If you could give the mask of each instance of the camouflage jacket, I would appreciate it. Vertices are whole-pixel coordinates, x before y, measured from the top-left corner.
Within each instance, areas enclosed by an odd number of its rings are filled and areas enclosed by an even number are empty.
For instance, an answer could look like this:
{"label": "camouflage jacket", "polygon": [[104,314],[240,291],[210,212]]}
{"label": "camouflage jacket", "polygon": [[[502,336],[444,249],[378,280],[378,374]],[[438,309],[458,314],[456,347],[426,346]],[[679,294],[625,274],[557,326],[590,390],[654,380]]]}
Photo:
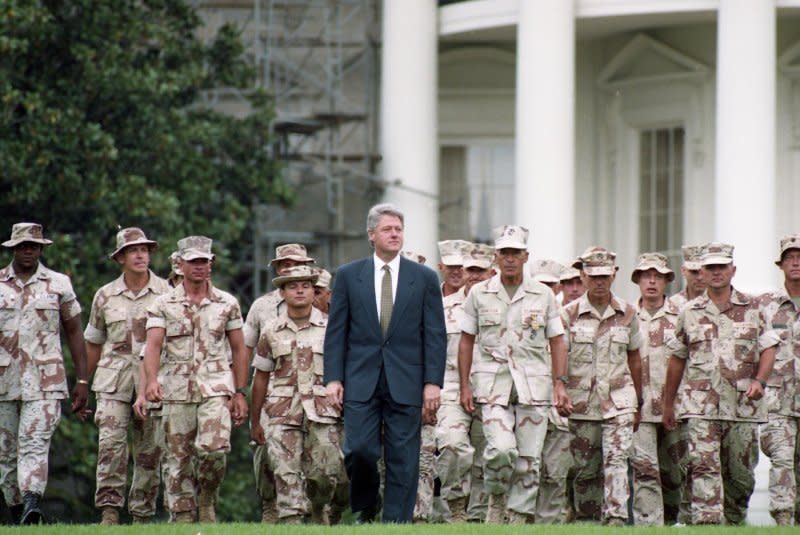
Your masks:
{"label": "camouflage jacket", "polygon": [[628,352],[639,349],[642,343],[637,316],[634,307],[613,294],[609,305],[601,316],[584,294],[566,306],[562,313],[564,324],[568,331],[568,376],[567,391],[573,404],[571,419],[597,421],[608,419],[623,414],[636,413],[637,403],[635,388],[628,364]]}
{"label": "camouflage jacket", "polygon": [[272,424],[302,426],[305,419],[320,423],[337,423],[341,413],[327,403],[325,386],[323,382],[323,349],[327,319],[321,311],[312,307],[309,324],[299,329],[284,311],[265,327],[259,340],[253,365],[256,369],[271,373],[265,408]]}
{"label": "camouflage jacket", "polygon": [[640,352],[642,367],[642,399],[644,403],[640,411],[642,422],[661,423],[663,411],[663,396],[668,362],[671,355],[666,345],[666,340],[674,335],[679,310],[670,300],[665,300],[665,304],[652,315],[640,306],[636,308],[643,340]]}
{"label": "camouflage jacket", "polygon": [[[464,312],[464,303],[466,299],[464,287],[457,292],[443,298],[446,332],[447,330],[447,349],[445,375],[441,396],[442,403],[458,403],[460,399],[460,381],[458,369],[458,356],[461,333],[461,323]],[[480,354],[477,344],[473,352],[473,362],[479,358]],[[474,374],[472,374],[472,389],[475,390]]]}
{"label": "camouflage jacket", "polygon": [[761,299],[767,322],[771,325],[775,333],[780,339],[780,344],[777,350],[775,362],[772,372],[768,380],[765,398],[768,412],[784,416],[800,417],[800,312],[786,291],[782,289],[764,294]]}
{"label": "camouflage jacket", "polygon": [[286,311],[286,306],[278,288],[260,297],[253,302],[248,312],[243,329],[244,338],[246,346],[252,348],[256,348],[262,333],[265,326],[276,318],[282,312]]}
{"label": "camouflage jacket", "polygon": [[674,294],[667,299],[668,303],[672,305],[678,312],[684,307],[689,300],[688,297],[687,291],[688,290],[684,289],[679,292]]}
{"label": "camouflage jacket", "polygon": [[35,272],[25,284],[16,277],[12,264],[0,271],[0,366],[0,401],[19,400],[63,399],[69,396],[60,337],[62,321],[69,320],[80,314],[81,309],[69,279],[66,275],[50,270],[40,263]]}
{"label": "camouflage jacket", "polygon": [[778,338],[771,328],[757,299],[733,289],[729,303],[720,309],[710,299],[706,293],[691,301],[680,311],[675,330],[675,336],[668,341],[668,348],[674,356],[688,360],[684,372],[679,415],[683,417],[717,420],[766,422],[766,405],[759,400],[747,399],[746,392],[756,375],[761,351],[778,343]]}
{"label": "camouflage jacket", "polygon": [[560,309],[551,290],[546,286],[525,275],[513,298],[509,299],[499,274],[472,287],[465,301],[461,327],[462,331],[476,335],[480,353],[477,359],[473,360],[472,370],[473,393],[478,403],[508,405],[513,386],[516,390],[519,405],[552,405],[552,371],[549,350],[549,339],[563,334],[563,326],[559,320]]}
{"label": "camouflage jacket", "polygon": [[156,328],[165,328],[165,342],[158,377],[164,393],[164,402],[199,402],[205,398],[217,396],[231,396],[234,392],[234,381],[229,357],[231,349],[226,332],[242,328],[242,318],[239,304],[233,296],[216,288],[209,282],[209,294],[198,304],[192,303],[186,295],[183,284],[158,297],[148,309],[147,329]]}
{"label": "camouflage jacket", "polygon": [[87,342],[102,346],[101,353],[92,385],[92,390],[97,393],[98,398],[131,402],[137,388],[140,359],[140,355],[146,340],[147,309],[158,297],[170,290],[167,282],[150,271],[148,284],[136,295],[126,287],[123,275],[100,288],[95,294],[88,322],[84,332],[84,338]]}

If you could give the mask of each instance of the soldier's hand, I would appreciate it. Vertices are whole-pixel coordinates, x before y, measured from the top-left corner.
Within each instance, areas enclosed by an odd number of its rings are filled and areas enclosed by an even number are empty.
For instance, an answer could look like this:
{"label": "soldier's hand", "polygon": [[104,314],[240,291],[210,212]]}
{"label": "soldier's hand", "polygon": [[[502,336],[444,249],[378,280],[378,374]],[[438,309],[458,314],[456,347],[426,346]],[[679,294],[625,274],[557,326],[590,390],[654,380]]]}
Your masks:
{"label": "soldier's hand", "polygon": [[469,413],[473,413],[475,409],[472,390],[470,386],[460,388],[460,403],[464,410]]}
{"label": "soldier's hand", "polygon": [[142,420],[147,419],[147,401],[143,395],[138,395],[133,405],[133,411],[136,417]]}
{"label": "soldier's hand", "polygon": [[633,430],[634,432],[638,431],[639,426],[641,421],[641,410],[637,410],[634,414]]}
{"label": "soldier's hand", "polygon": [[145,391],[145,396],[148,401],[155,402],[159,402],[163,400],[163,390],[160,384],[157,380],[153,380],[148,382],[147,387]]}
{"label": "soldier's hand", "polygon": [[72,392],[72,401],[71,408],[72,412],[78,416],[78,418],[85,421],[86,418],[91,412],[87,405],[88,395],[88,384],[84,383],[77,383]]}
{"label": "soldier's hand", "polygon": [[674,409],[671,407],[665,406],[663,410],[662,419],[662,423],[664,427],[667,431],[672,431],[677,427],[677,423],[675,419],[674,413]]}
{"label": "soldier's hand", "polygon": [[266,441],[264,431],[262,426],[257,422],[251,422],[250,433],[251,441],[261,446],[265,445]]}
{"label": "soldier's hand", "polygon": [[248,413],[248,407],[246,397],[240,393],[235,393],[231,401],[231,414],[235,425],[240,426],[246,421]]}
{"label": "soldier's hand", "polygon": [[342,411],[343,397],[343,384],[339,381],[330,381],[326,387],[326,395],[328,403],[338,411]]}
{"label": "soldier's hand", "polygon": [[554,384],[553,393],[553,399],[557,412],[562,416],[566,417],[570,416],[573,410],[573,406],[566,390],[564,383],[557,379]]}
{"label": "soldier's hand", "polygon": [[757,380],[753,380],[746,392],[747,398],[751,400],[758,400],[762,398],[764,394],[764,392],[760,382]]}

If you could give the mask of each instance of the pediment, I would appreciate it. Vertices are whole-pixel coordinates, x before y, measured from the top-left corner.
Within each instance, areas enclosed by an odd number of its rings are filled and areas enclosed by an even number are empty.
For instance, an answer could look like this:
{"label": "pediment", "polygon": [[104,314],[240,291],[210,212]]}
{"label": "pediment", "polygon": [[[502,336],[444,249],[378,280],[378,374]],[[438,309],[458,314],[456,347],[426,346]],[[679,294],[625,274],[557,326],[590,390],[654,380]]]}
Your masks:
{"label": "pediment", "polygon": [[617,89],[621,87],[644,83],[648,83],[697,78],[705,77],[709,71],[708,66],[678,51],[671,47],[644,34],[638,34],[629,41],[608,63],[603,69],[598,77],[598,84],[602,87],[609,89]]}

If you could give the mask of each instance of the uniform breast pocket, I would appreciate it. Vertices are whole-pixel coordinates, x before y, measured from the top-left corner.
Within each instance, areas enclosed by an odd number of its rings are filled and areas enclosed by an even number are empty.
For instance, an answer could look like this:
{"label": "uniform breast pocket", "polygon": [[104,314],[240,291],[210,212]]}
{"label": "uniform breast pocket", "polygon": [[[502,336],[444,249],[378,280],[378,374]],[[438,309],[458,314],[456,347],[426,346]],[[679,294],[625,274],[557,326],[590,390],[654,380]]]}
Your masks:
{"label": "uniform breast pocket", "polygon": [[166,327],[166,349],[167,353],[166,358],[170,360],[188,360],[192,358],[193,350],[193,345],[192,326],[190,320],[168,320]]}
{"label": "uniform breast pocket", "polygon": [[272,373],[274,380],[279,383],[281,379],[290,377],[293,375],[294,367],[292,360],[293,345],[291,341],[278,341],[272,348],[272,353],[275,364],[275,368]]}
{"label": "uniform breast pocket", "polygon": [[57,299],[46,299],[42,298],[37,300],[34,304],[35,311],[37,316],[38,330],[42,331],[55,332],[59,331],[59,305]]}
{"label": "uniform breast pocket", "polygon": [[577,328],[572,328],[569,333],[570,337],[570,348],[568,358],[569,363],[589,363],[593,362],[594,344],[594,332],[585,329]]}
{"label": "uniform breast pocket", "polygon": [[753,362],[757,361],[756,348],[758,332],[757,325],[751,322],[733,323],[733,335],[735,339],[736,349],[736,358],[741,362]]}
{"label": "uniform breast pocket", "polygon": [[612,362],[621,362],[627,358],[627,352],[630,341],[630,327],[615,326],[610,329],[610,340],[611,358]]}
{"label": "uniform breast pocket", "polygon": [[112,344],[118,344],[126,342],[128,337],[127,316],[125,309],[110,309],[106,311],[105,319],[107,330],[107,341]]}

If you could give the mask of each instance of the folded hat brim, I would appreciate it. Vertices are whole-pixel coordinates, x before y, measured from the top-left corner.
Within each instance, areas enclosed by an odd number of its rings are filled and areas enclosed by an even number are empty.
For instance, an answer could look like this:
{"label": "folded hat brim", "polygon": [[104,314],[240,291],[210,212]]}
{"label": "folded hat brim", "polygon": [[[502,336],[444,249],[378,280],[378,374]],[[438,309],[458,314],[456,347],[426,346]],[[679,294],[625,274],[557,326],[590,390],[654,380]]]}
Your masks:
{"label": "folded hat brim", "polygon": [[318,275],[314,275],[310,276],[280,276],[273,279],[272,283],[274,287],[279,287],[287,283],[295,281],[309,281],[315,284],[318,279]]}
{"label": "folded hat brim", "polygon": [[270,261],[270,265],[272,265],[283,260],[292,260],[300,262],[316,262],[313,258],[308,257],[299,255],[288,255],[286,256],[278,257]]}
{"label": "folded hat brim", "polygon": [[654,265],[649,265],[645,264],[636,267],[633,271],[631,277],[631,281],[638,284],[638,276],[643,272],[653,269],[663,275],[666,275],[669,282],[673,281],[675,276],[673,271],[671,269],[660,266]]}
{"label": "folded hat brim", "polygon": [[49,245],[53,243],[52,241],[47,239],[31,238],[23,238],[21,239],[14,239],[8,240],[2,243],[2,246],[9,248],[12,248],[16,246],[21,243],[28,242],[35,243],[43,245]]}

